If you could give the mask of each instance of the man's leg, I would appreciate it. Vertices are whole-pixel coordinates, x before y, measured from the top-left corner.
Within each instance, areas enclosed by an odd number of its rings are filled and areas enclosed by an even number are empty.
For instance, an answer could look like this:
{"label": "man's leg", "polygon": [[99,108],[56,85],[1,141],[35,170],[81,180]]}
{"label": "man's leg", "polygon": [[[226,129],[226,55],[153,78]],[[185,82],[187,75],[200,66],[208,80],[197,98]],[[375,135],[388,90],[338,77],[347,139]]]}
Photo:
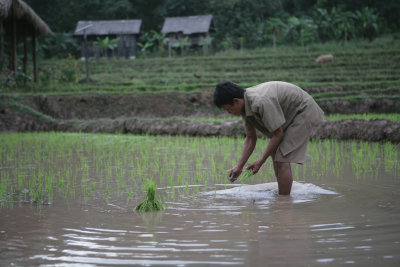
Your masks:
{"label": "man's leg", "polygon": [[291,167],[289,162],[276,162],[277,168],[277,179],[279,191],[280,196],[281,195],[290,195],[293,181],[293,175],[292,177]]}
{"label": "man's leg", "polygon": [[272,158],[273,166],[278,185],[279,194],[282,195],[290,195],[292,185],[293,181],[293,178],[291,170],[290,162],[279,162],[275,161],[275,153],[273,153]]}
{"label": "man's leg", "polygon": [[293,181],[293,175],[292,177],[291,167],[289,162],[277,162],[273,161],[273,164],[276,177],[278,184],[279,195],[290,195]]}

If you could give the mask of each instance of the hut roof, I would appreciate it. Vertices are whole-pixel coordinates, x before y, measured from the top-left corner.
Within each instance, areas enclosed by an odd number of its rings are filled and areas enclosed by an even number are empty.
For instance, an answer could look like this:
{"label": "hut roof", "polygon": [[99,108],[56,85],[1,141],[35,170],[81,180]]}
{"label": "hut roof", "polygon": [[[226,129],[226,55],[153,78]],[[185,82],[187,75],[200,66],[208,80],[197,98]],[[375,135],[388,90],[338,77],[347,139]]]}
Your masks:
{"label": "hut roof", "polygon": [[53,34],[53,33],[49,27],[35,12],[31,7],[22,0],[0,0],[0,20],[7,20],[13,17],[18,21],[19,25],[28,24],[35,30],[38,35],[42,35]]}
{"label": "hut roof", "polygon": [[211,26],[212,20],[212,15],[198,15],[200,16],[177,17],[172,17],[166,18],[161,32],[165,34],[176,32],[183,32],[184,34],[205,33],[209,32]]}
{"label": "hut roof", "polygon": [[142,20],[104,20],[102,21],[78,21],[75,31],[75,35],[83,35],[85,31],[79,30],[87,26],[92,25],[92,26],[86,29],[86,35],[99,35],[122,34],[139,34],[141,26]]}

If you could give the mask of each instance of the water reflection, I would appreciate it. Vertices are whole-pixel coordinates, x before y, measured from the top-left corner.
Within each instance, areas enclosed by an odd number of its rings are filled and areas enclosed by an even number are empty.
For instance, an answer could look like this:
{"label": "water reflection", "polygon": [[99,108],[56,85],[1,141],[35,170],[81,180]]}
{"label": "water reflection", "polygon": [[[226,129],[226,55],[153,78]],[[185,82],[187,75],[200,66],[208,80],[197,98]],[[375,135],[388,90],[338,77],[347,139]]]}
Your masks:
{"label": "water reflection", "polygon": [[[151,139],[123,136],[124,142],[118,143],[119,137],[101,136],[100,140],[108,142],[105,150],[103,141],[101,147],[88,136],[72,139],[68,136],[56,143],[69,150],[55,149],[46,158],[37,156],[37,162],[30,157],[16,158],[1,167],[1,178],[8,176],[7,184],[18,176],[22,183],[44,169],[43,177],[52,177],[56,188],[52,204],[38,207],[25,202],[13,202],[14,206],[0,207],[0,265],[35,266],[75,265],[79,266],[136,265],[288,265],[356,264],[362,266],[382,264],[397,266],[400,258],[400,214],[399,181],[398,148],[390,149],[375,143],[369,148],[364,144],[326,142],[314,142],[315,154],[307,168],[299,169],[296,177],[306,182],[296,182],[291,198],[278,196],[274,188],[267,189],[259,186],[269,181],[267,170],[250,182],[257,184],[251,194],[247,194],[243,188],[227,186],[220,170],[231,166],[232,144],[226,145],[218,139],[202,140],[200,149],[187,150],[173,137]],[[143,198],[141,181],[154,176],[160,186],[158,193],[165,201],[166,211],[141,214],[132,210]],[[30,155],[36,139],[32,137],[19,148],[21,155]],[[143,159],[152,164],[152,151],[159,159],[159,168],[148,170]],[[209,152],[215,151],[216,143],[222,150],[208,158]],[[313,189],[334,191],[338,194],[324,194]],[[137,150],[136,145],[145,140],[147,145]],[[79,146],[83,140],[88,147],[83,151]],[[43,138],[44,146],[50,148],[47,138]],[[199,142],[188,138],[185,142]],[[363,154],[364,149],[368,154],[366,159]]]}
{"label": "water reflection", "polygon": [[[33,208],[9,214],[11,224],[18,224],[19,231],[9,232],[5,245],[8,247],[8,254],[2,244],[0,260],[3,266],[11,256],[21,259],[17,265],[60,265],[64,264],[95,265],[258,265],[291,265],[296,266],[299,262],[306,265],[323,264],[347,264],[351,263],[367,265],[380,260],[392,263],[396,261],[400,245],[397,222],[390,221],[380,213],[375,212],[381,208],[373,201],[354,212],[358,204],[344,204],[357,200],[348,196],[327,195],[323,198],[315,198],[310,202],[297,202],[297,198],[276,195],[266,202],[261,199],[254,200],[225,198],[212,196],[190,201],[190,197],[175,207],[172,203],[164,212],[139,214],[134,212],[109,214],[96,211],[86,211],[80,207],[59,207],[57,211],[50,207],[42,211],[40,216]],[[229,207],[230,203],[235,213],[228,216],[221,207]],[[24,220],[17,220],[27,216],[31,218],[28,229]],[[392,216],[396,217],[400,214],[391,208]],[[10,229],[9,223],[2,222],[2,227]],[[181,212],[182,206],[186,206],[185,212]],[[373,211],[371,206],[375,205],[377,210]]]}
{"label": "water reflection", "polygon": [[296,265],[300,262],[303,263],[310,262],[310,255],[308,249],[311,238],[305,223],[302,218],[295,214],[295,205],[292,197],[277,197],[270,205],[269,210],[262,215],[251,210],[247,213],[242,214],[240,223],[242,234],[247,241],[248,252],[245,258],[248,265],[254,265],[261,266],[267,263],[271,265],[281,264],[288,265]]}

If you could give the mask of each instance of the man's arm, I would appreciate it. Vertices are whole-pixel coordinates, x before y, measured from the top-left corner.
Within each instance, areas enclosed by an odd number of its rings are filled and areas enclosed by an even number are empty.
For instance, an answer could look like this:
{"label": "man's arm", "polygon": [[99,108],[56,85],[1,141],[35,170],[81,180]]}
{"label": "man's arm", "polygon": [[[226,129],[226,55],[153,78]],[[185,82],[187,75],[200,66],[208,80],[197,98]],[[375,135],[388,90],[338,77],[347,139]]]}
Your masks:
{"label": "man's arm", "polygon": [[231,182],[235,181],[241,173],[244,166],[248,160],[250,156],[254,150],[257,141],[257,137],[255,128],[251,128],[253,129],[247,130],[245,132],[246,136],[242,153],[240,158],[237,164],[229,173],[229,177],[231,177]]}
{"label": "man's arm", "polygon": [[264,164],[268,157],[272,155],[277,148],[281,141],[282,141],[284,134],[282,127],[279,127],[278,129],[273,132],[273,136],[272,137],[268,143],[267,147],[262,155],[260,159],[252,163],[247,169],[252,169],[254,174],[258,172],[261,166]]}

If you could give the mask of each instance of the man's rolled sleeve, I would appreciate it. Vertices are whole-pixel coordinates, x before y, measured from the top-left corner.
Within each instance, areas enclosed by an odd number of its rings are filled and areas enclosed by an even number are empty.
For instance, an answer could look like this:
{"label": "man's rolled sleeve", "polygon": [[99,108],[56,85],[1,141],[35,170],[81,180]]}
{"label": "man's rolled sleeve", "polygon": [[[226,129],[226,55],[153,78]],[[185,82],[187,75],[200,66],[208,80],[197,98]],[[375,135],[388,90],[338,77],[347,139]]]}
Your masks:
{"label": "man's rolled sleeve", "polygon": [[247,120],[245,116],[242,116],[243,126],[244,124],[245,131],[251,131],[255,129],[254,126],[250,124]]}

